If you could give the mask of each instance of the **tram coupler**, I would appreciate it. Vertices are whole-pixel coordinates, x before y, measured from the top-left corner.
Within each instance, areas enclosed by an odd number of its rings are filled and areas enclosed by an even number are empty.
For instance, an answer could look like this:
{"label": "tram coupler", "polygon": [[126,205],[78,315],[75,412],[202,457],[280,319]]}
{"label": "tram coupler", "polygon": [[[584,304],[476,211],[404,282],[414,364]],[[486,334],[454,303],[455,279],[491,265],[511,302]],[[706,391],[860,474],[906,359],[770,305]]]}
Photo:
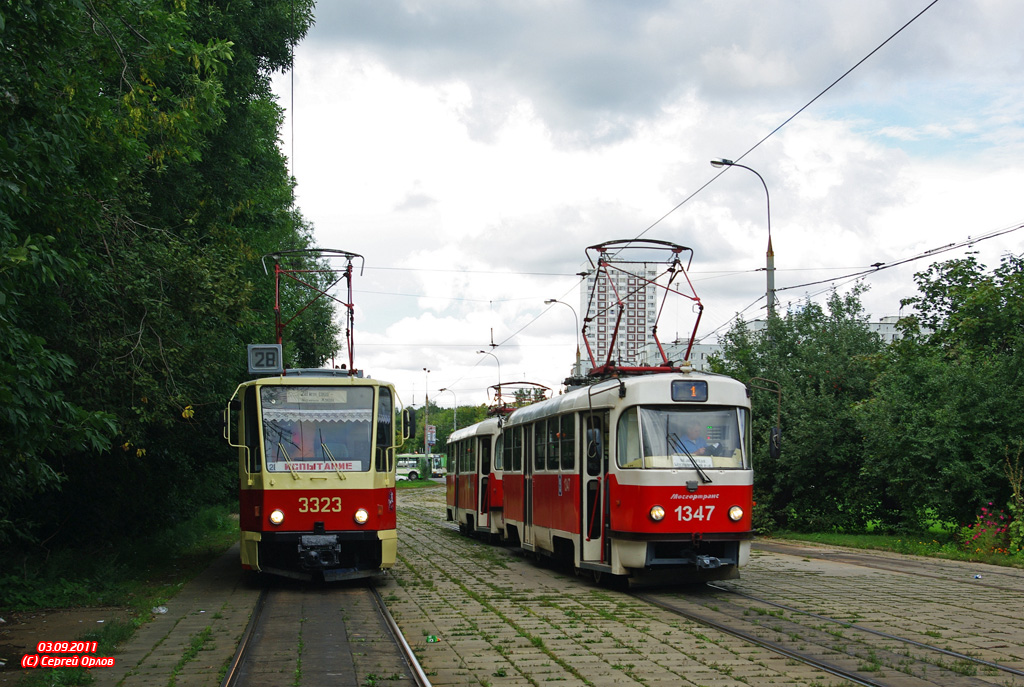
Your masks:
{"label": "tram coupler", "polygon": [[336,535],[302,535],[298,547],[299,558],[301,567],[306,570],[321,570],[339,565],[341,548]]}
{"label": "tram coupler", "polygon": [[717,557],[705,555],[697,555],[695,558],[696,565],[698,569],[715,569],[722,566],[721,560]]}

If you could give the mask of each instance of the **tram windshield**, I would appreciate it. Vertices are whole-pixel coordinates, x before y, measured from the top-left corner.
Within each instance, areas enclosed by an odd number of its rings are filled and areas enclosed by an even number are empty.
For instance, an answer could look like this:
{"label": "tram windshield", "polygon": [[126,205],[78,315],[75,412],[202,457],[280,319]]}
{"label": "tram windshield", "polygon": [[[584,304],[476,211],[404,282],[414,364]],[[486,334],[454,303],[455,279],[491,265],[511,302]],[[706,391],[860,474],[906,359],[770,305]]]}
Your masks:
{"label": "tram windshield", "polygon": [[370,387],[298,386],[265,386],[261,388],[264,446],[268,472],[369,471],[372,453],[371,433],[374,393]]}
{"label": "tram windshield", "polygon": [[631,408],[620,416],[617,434],[617,459],[619,467],[645,469],[739,469],[749,467],[745,446],[748,411],[743,408],[687,407],[670,406],[666,407],[641,407]]}

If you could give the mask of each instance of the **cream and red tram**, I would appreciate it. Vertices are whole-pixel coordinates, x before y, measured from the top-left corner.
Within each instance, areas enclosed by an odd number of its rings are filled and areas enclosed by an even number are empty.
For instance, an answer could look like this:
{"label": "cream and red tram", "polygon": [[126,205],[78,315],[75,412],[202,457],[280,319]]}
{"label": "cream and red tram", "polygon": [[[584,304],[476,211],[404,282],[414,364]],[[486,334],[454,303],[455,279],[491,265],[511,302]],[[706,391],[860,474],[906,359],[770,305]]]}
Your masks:
{"label": "cream and red tram", "polygon": [[349,370],[288,370],[286,375],[256,379],[239,385],[228,406],[225,436],[238,450],[238,461],[242,568],[300,579],[322,578],[328,581],[370,576],[392,567],[396,558],[395,451],[403,436],[402,419],[396,415],[397,395],[390,384],[349,374]]}

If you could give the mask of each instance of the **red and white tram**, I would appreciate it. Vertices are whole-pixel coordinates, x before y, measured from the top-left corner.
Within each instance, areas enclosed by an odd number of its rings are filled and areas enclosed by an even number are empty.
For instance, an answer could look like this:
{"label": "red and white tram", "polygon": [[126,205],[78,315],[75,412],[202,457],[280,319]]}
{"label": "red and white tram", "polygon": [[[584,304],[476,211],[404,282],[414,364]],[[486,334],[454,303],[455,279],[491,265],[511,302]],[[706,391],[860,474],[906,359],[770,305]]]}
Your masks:
{"label": "red and white tram", "polygon": [[452,443],[469,440],[492,447],[494,468],[487,481],[501,483],[499,507],[479,499],[455,513],[470,518],[468,529],[474,532],[495,532],[507,543],[572,563],[578,570],[637,578],[718,579],[734,578],[750,554],[753,473],[750,464],[750,404],[746,386],[728,377],[684,371],[607,380],[512,412],[499,427],[496,417],[464,430]]}
{"label": "red and white tram", "polygon": [[[680,256],[693,251],[669,242],[640,239],[608,242],[589,247],[591,292],[582,331],[590,361],[588,377],[566,379],[570,391],[453,433],[450,448],[462,468],[449,495],[449,517],[471,534],[488,532],[515,546],[571,563],[578,570],[632,578],[709,580],[735,577],[748,558],[752,534],[751,410],[748,387],[730,377],[694,371],[688,359],[703,310]],[[697,317],[682,362],[671,362],[657,335],[659,318],[669,297],[689,300]],[[622,324],[649,332],[658,361],[646,363],[629,343],[621,345]],[[587,329],[595,319],[599,333],[592,342]],[[653,295],[665,294],[659,307]],[[651,267],[663,262],[661,272]]]}
{"label": "red and white tram", "polygon": [[495,469],[494,457],[501,454],[498,442],[503,415],[497,415],[453,432],[448,438],[448,454],[449,466],[446,478],[447,519],[457,523],[461,532],[478,535],[498,535],[502,530],[503,491],[500,472]]}

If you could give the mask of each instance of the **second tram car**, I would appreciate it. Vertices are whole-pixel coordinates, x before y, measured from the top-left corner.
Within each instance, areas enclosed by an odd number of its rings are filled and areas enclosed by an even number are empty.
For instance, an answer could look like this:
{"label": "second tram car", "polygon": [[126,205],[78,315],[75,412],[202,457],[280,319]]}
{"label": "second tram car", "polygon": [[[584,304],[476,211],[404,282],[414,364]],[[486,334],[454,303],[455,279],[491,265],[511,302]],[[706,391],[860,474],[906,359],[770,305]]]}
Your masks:
{"label": "second tram car", "polygon": [[499,437],[502,417],[492,416],[471,426],[454,431],[448,438],[449,469],[446,478],[447,520],[456,522],[462,532],[469,534],[500,534],[502,527],[503,495],[500,471],[495,470],[494,457],[500,453]]}
{"label": "second tram car", "polygon": [[405,432],[404,414],[396,414],[397,395],[391,384],[361,377],[346,370],[288,370],[286,375],[251,380],[240,385],[229,403],[225,419],[225,439],[238,450],[242,568],[300,579],[340,580],[376,575],[393,566],[397,547],[395,478],[395,451]]}
{"label": "second tram car", "polygon": [[571,563],[577,570],[640,579],[661,578],[703,580],[734,578],[750,557],[753,474],[750,461],[750,405],[748,388],[726,376],[694,372],[685,367],[679,371],[608,379],[520,409],[503,418],[491,418],[451,435],[448,454],[454,456],[449,477],[448,515],[466,532],[499,536],[503,542]]}

